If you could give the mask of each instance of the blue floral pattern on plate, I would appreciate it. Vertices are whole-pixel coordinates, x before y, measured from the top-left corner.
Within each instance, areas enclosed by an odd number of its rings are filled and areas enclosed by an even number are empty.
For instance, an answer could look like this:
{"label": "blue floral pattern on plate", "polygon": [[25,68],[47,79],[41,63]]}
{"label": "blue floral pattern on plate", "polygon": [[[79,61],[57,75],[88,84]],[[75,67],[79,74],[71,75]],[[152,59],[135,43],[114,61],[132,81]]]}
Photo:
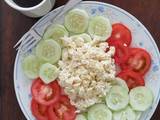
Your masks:
{"label": "blue floral pattern on plate", "polygon": [[[160,56],[159,51],[152,37],[145,27],[134,17],[125,11],[120,8],[108,4],[97,2],[84,2],[77,6],[76,7],[83,9],[84,9],[88,12],[90,16],[101,15],[102,15],[109,18],[110,19],[112,23],[119,22],[120,22],[126,25],[131,29],[132,33],[133,41],[132,45],[136,47],[140,47],[144,48],[149,51],[152,56],[152,66],[150,70],[145,78],[146,82],[146,85],[153,90],[155,98],[153,105],[149,110],[143,113],[140,120],[150,120],[150,119],[156,108],[158,104],[160,96],[160,76],[159,78],[160,71],[159,66],[160,68]],[[22,110],[24,114],[28,120],[35,120],[35,119],[32,115],[30,109],[30,103],[31,97],[32,97],[30,92],[31,84],[32,81],[27,79],[24,75],[21,68],[21,63],[23,56],[22,56],[18,53],[16,57],[15,63],[14,74],[14,82],[17,99]],[[43,24],[50,20],[55,13],[56,12],[60,10],[62,8],[59,8],[51,12],[38,21],[31,29],[35,27],[39,27],[40,30],[43,29]],[[59,21],[63,21],[63,19]],[[29,51],[30,52],[33,50]]]}

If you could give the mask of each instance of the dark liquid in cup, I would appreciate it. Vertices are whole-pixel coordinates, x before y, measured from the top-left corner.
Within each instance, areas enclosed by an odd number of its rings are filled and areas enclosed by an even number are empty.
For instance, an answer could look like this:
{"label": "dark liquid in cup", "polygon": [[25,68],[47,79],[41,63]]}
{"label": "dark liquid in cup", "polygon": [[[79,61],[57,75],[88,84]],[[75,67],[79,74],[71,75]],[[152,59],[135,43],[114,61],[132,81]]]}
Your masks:
{"label": "dark liquid in cup", "polygon": [[18,6],[23,7],[32,7],[37,5],[41,2],[43,1],[41,0],[13,0]]}

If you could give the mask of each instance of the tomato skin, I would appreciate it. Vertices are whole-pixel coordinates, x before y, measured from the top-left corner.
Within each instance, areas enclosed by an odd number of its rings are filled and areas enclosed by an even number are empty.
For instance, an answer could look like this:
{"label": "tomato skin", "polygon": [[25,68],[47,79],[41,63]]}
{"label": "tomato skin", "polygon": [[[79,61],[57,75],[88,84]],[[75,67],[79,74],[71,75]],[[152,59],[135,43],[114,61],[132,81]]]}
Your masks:
{"label": "tomato skin", "polygon": [[112,25],[112,32],[111,37],[107,40],[108,42],[111,41],[120,41],[127,46],[130,46],[132,39],[131,32],[126,26],[121,23],[116,23]]}
{"label": "tomato skin", "polygon": [[76,108],[70,104],[70,101],[68,97],[64,95],[65,96],[61,96],[60,101],[61,104],[65,105],[68,109],[65,113],[64,111],[63,117],[64,115],[64,120],[74,120],[76,116],[76,112],[75,114]]}
{"label": "tomato skin", "polygon": [[47,106],[41,105],[38,103],[33,99],[32,98],[31,105],[31,109],[32,113],[36,118],[38,120],[48,120],[47,113]]}
{"label": "tomato skin", "polygon": [[61,95],[66,95],[65,90],[64,92],[64,88],[61,87]]}
{"label": "tomato skin", "polygon": [[50,106],[48,110],[48,112],[49,120],[75,120],[76,115],[75,111],[76,111],[75,107],[70,104],[70,101],[68,97],[64,95],[62,95],[59,100],[56,104]]}
{"label": "tomato skin", "polygon": [[129,69],[128,69],[121,71],[117,76],[123,79],[127,84],[129,89],[136,88],[134,87],[141,86],[145,86],[145,82],[143,77],[139,74]]}
{"label": "tomato skin", "polygon": [[57,116],[53,107],[54,106],[50,106],[48,110],[48,116],[49,120],[60,120]]}
{"label": "tomato skin", "polygon": [[126,45],[125,47],[121,41],[110,41],[108,42],[109,46],[114,46],[115,48],[115,56],[114,54],[115,63],[119,65],[126,61],[127,57],[125,56],[128,56],[128,51],[129,53],[128,49],[129,49]]}
{"label": "tomato skin", "polygon": [[72,106],[71,108],[70,106],[70,110],[64,113],[64,120],[75,120],[76,116],[76,112],[75,114],[76,108]]}
{"label": "tomato skin", "polygon": [[121,63],[121,68],[124,69],[132,69],[133,71],[138,73],[142,75],[146,75],[145,74],[149,69],[151,65],[151,57],[149,53],[145,50],[141,48],[131,48],[130,47],[128,56],[126,60],[122,65]]}
{"label": "tomato skin", "polygon": [[52,83],[48,84],[43,83],[43,81],[39,78],[35,80],[32,84],[31,90],[33,98],[40,104],[48,106],[55,103],[59,100],[60,94],[60,86],[59,86],[57,81],[53,81]]}

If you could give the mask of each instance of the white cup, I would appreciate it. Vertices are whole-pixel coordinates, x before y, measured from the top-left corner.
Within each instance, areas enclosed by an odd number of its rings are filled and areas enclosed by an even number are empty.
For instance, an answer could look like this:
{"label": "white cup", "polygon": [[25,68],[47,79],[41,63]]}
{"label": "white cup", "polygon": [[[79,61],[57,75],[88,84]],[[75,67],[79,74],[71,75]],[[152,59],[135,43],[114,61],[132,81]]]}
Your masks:
{"label": "white cup", "polygon": [[55,3],[55,0],[42,0],[42,2],[41,2],[35,6],[31,7],[26,7],[28,8],[18,6],[13,0],[5,0],[6,3],[11,7],[19,11],[25,15],[31,17],[40,17],[44,15],[50,11],[53,7]]}

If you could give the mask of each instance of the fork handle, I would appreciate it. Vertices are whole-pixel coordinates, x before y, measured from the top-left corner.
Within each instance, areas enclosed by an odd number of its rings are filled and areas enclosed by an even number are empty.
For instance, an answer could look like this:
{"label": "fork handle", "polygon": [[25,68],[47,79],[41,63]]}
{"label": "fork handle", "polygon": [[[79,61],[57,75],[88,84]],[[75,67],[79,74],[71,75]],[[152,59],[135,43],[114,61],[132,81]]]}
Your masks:
{"label": "fork handle", "polygon": [[67,11],[71,9],[83,0],[69,0],[67,4],[65,5],[64,6],[61,12],[55,17],[51,20],[52,23],[56,22],[59,18],[63,16]]}

